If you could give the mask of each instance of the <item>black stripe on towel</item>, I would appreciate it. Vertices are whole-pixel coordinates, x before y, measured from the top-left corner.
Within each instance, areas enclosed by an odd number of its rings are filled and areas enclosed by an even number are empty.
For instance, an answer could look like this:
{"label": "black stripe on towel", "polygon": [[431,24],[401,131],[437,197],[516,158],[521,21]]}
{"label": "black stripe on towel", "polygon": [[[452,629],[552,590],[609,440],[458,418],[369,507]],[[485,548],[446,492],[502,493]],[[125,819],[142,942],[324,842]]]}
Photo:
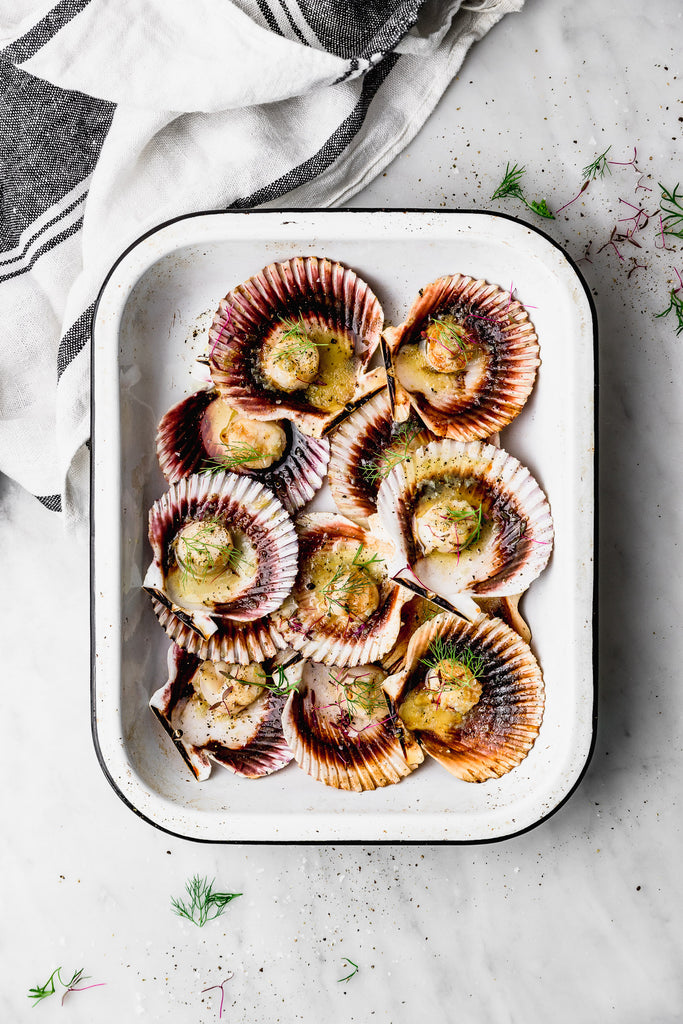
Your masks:
{"label": "black stripe on towel", "polygon": [[373,98],[398,60],[398,55],[390,54],[365,75],[361,95],[354,109],[314,155],[275,181],[261,188],[247,197],[236,200],[230,205],[229,209],[244,209],[254,207],[280,197],[320,175],[325,170],[341,155],[361,129]]}
{"label": "black stripe on towel", "polygon": [[60,513],[62,511],[61,494],[55,494],[47,496],[36,495],[38,501],[51,511]]}
{"label": "black stripe on towel", "polygon": [[91,323],[94,310],[93,302],[80,316],[63,336],[60,342],[57,359],[57,376],[58,380],[73,360],[85,346],[91,337]]}
{"label": "black stripe on towel", "polygon": [[62,0],[38,22],[23,36],[16,40],[0,52],[0,62],[6,61],[13,64],[24,62],[34,55],[67,24],[89,4],[92,0]]}

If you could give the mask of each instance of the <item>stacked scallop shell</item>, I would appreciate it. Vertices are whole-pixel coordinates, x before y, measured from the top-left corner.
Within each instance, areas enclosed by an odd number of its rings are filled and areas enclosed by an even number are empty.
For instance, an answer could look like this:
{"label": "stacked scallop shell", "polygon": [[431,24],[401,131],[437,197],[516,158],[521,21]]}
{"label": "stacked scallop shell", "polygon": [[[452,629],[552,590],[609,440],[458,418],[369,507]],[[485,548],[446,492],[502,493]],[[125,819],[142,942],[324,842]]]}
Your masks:
{"label": "stacked scallop shell", "polygon": [[[328,259],[297,257],[267,266],[222,298],[209,332],[211,385],[184,398],[163,415],[156,438],[159,464],[170,487],[150,511],[149,535],[153,558],[144,582],[158,620],[171,640],[167,679],[149,704],[196,779],[206,779],[216,763],[245,778],[261,778],[294,762],[315,780],[341,790],[361,792],[397,783],[411,774],[428,754],[464,781],[483,781],[513,769],[529,752],[543,717],[543,684],[516,601],[550,559],[553,531],[547,500],[526,467],[497,446],[497,433],[519,414],[533,386],[539,355],[536,334],[522,305],[497,286],[455,274],[423,287],[403,324],[383,330],[383,311],[371,288],[352,270]],[[336,513],[308,509],[328,475]],[[370,365],[381,344],[384,367]]]}

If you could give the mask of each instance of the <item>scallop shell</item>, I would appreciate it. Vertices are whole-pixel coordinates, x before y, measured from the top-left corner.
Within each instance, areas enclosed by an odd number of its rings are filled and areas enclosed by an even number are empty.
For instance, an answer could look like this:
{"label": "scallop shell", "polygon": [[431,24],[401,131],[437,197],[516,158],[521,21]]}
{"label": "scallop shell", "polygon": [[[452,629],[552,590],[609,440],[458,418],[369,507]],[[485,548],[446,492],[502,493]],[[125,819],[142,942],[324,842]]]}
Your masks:
{"label": "scallop shell", "polygon": [[287,645],[269,618],[252,622],[225,621],[208,639],[204,639],[193,627],[188,625],[164,604],[153,597],[152,604],[155,615],[169,637],[179,646],[202,660],[223,661],[233,664],[246,664],[265,661],[286,649]]}
{"label": "scallop shell", "polygon": [[[282,722],[285,737],[299,766],[314,779],[334,788],[360,792],[398,783],[421,763],[424,755],[415,741],[402,727],[384,699],[366,713],[349,706],[343,695],[344,680],[367,673],[368,666],[342,669],[304,661],[295,667],[299,680],[298,689],[290,695],[284,710]],[[286,673],[292,679],[292,669]]]}
{"label": "scallop shell", "polygon": [[329,484],[335,504],[341,513],[356,518],[366,519],[376,512],[377,495],[381,481],[395,465],[411,451],[435,439],[435,435],[413,418],[398,426],[394,421],[388,392],[386,388],[356,409],[332,435],[329,471]]}
{"label": "scallop shell", "polygon": [[[533,387],[540,359],[537,335],[522,304],[497,285],[459,274],[442,277],[425,287],[413,304],[404,323],[385,330],[382,344],[397,419],[404,419],[411,404],[429,428],[437,435],[463,441],[487,438],[510,423],[521,411]],[[462,322],[470,337],[475,338],[480,360],[469,363],[467,372],[443,374],[434,371],[433,383],[436,388],[447,375],[454,384],[440,394],[433,388],[431,401],[420,391],[406,389],[400,381],[397,357],[403,345],[418,343],[430,317],[452,311]]]}
{"label": "scallop shell", "polygon": [[406,591],[386,578],[380,588],[380,603],[378,609],[364,621],[355,626],[350,620],[320,622],[320,615],[305,598],[309,590],[306,585],[309,560],[314,553],[332,549],[335,543],[349,541],[363,548],[363,555],[376,556],[386,565],[394,550],[386,540],[343,516],[330,513],[312,513],[298,518],[296,526],[299,539],[299,572],[291,595],[271,617],[276,629],[290,646],[312,661],[344,667],[377,662],[393,645],[399,632],[401,606],[408,598]]}
{"label": "scallop shell", "polygon": [[150,706],[198,781],[203,781],[210,776],[212,761],[245,778],[259,778],[284,768],[294,757],[284,738],[281,721],[282,712],[286,698],[274,694],[267,689],[245,710],[250,712],[249,717],[238,716],[243,722],[243,734],[238,741],[233,731],[230,745],[213,740],[203,744],[196,744],[183,737],[182,732],[174,723],[175,713],[194,691],[190,681],[204,659],[196,657],[174,644],[169,650],[168,659],[169,677],[165,685],[155,692],[150,700]]}
{"label": "scallop shell", "polygon": [[[142,586],[183,624],[198,633],[206,641],[224,625],[231,622],[251,622],[264,617],[279,606],[289,593],[296,576],[298,543],[292,522],[280,503],[264,485],[248,477],[225,472],[186,476],[154,503],[149,516],[149,537],[154,557]],[[202,609],[179,606],[167,593],[167,574],[172,562],[172,543],[179,530],[192,520],[220,520],[232,529],[237,528],[248,540],[253,547],[257,564],[256,576],[234,599]],[[173,636],[178,634],[164,626]]]}
{"label": "scallop shell", "polygon": [[452,642],[459,651],[469,650],[484,663],[477,677],[482,687],[480,699],[463,717],[461,722],[448,731],[447,741],[426,730],[415,734],[426,752],[450,772],[466,782],[479,782],[502,776],[517,766],[528,754],[538,735],[544,712],[544,686],[541,670],[529,646],[511,629],[500,620],[481,615],[473,624],[445,612],[419,628],[410,642],[403,670],[385,679],[384,688],[398,709],[409,691],[418,685],[426,670],[422,662],[436,638]]}
{"label": "scallop shell", "polygon": [[[259,470],[247,469],[238,465],[225,465],[233,472],[258,479],[271,489],[290,514],[295,514],[309,501],[322,486],[330,456],[329,440],[309,437],[301,433],[296,424],[288,420],[281,420],[280,424],[287,434],[287,448],[282,458],[270,468]],[[161,469],[167,481],[172,484],[186,476],[204,469],[211,460],[202,439],[202,423],[210,406],[221,399],[216,389],[199,391],[182,400],[167,412],[160,422],[157,435],[157,453]]]}
{"label": "scallop shell", "polygon": [[[368,362],[379,344],[384,314],[374,293],[353,271],[339,263],[316,257],[296,257],[285,262],[271,264],[229,293],[220,303],[209,334],[212,345],[209,363],[213,382],[232,407],[255,419],[270,420],[285,418],[295,420],[304,434],[319,438],[346,416],[360,400],[386,385],[384,368],[367,371]],[[278,322],[293,316],[299,317],[311,327],[326,328],[350,339],[354,350],[356,377],[354,394],[346,404],[326,410],[312,404],[303,391],[291,393],[266,386],[259,374],[255,354],[261,341]]]}
{"label": "scallop shell", "polygon": [[[418,450],[410,461],[395,467],[381,486],[378,498],[378,512],[383,528],[394,543],[396,554],[391,566],[391,575],[405,586],[437,603],[444,601],[470,617],[480,611],[469,598],[510,596],[524,591],[546,566],[552,550],[553,526],[547,499],[531,474],[519,461],[502,449],[479,441],[466,444],[444,439]],[[480,539],[470,548],[457,553],[421,555],[412,528],[413,509],[423,488],[434,483],[455,481],[480,506],[488,524],[482,526]]]}

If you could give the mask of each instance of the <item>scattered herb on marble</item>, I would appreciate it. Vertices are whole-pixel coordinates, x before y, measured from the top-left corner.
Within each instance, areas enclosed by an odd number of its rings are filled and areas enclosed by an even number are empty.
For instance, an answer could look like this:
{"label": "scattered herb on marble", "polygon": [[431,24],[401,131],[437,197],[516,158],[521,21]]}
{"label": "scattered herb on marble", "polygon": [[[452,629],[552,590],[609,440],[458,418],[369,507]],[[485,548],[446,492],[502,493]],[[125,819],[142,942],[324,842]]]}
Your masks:
{"label": "scattered herb on marble", "polygon": [[359,966],[353,962],[349,957],[343,957],[342,960],[347,962],[345,963],[353,968],[349,974],[342,978],[338,979],[338,983],[345,982],[349,980],[357,974],[359,970]]}
{"label": "scattered herb on marble", "polygon": [[220,989],[221,995],[219,1009],[219,1019],[221,1019],[224,1002],[224,985],[234,977],[234,972],[229,972],[228,976],[221,982],[215,985],[209,986],[203,990],[201,990],[201,994],[217,989]]}
{"label": "scattered herb on marble", "polygon": [[659,187],[661,191],[660,206],[662,221],[661,220],[663,234],[672,235],[683,240],[683,194],[678,194],[680,183],[675,184],[672,192],[668,190],[659,182]]}
{"label": "scattered herb on marble", "polygon": [[78,992],[102,986],[107,983],[95,983],[91,985],[81,985],[81,982],[88,980],[88,976],[84,976],[84,968],[76,970],[69,981],[65,982],[61,977],[61,967],[57,967],[45,984],[29,990],[28,998],[34,1000],[34,1006],[56,992],[55,978],[65,991],[62,996],[62,1006],[67,995],[71,992]]}
{"label": "scattered herb on marble", "polygon": [[207,922],[221,916],[230,902],[235,898],[239,897],[243,893],[223,893],[215,892],[213,888],[215,879],[210,882],[205,878],[195,875],[185,885],[188,898],[188,903],[181,899],[171,898],[172,906],[175,913],[179,916],[184,917],[199,927],[203,927]]}
{"label": "scattered herb on marble", "polygon": [[589,164],[582,169],[582,176],[590,182],[598,177],[603,178],[606,172],[612,173],[609,166],[610,162],[606,160],[607,155],[611,149],[611,144],[605,151],[598,156]]}
{"label": "scattered herb on marble", "polygon": [[545,200],[535,201],[529,201],[525,196],[521,184],[521,179],[525,172],[525,166],[519,167],[515,163],[511,168],[508,162],[503,179],[493,194],[492,199],[500,199],[508,197],[516,198],[523,202],[531,211],[546,219],[554,219],[554,215],[549,209]]}
{"label": "scattered herb on marble", "polygon": [[672,312],[677,322],[676,333],[677,336],[683,332],[683,295],[679,294],[683,292],[683,279],[678,271],[675,271],[678,277],[680,283],[678,288],[671,288],[669,295],[669,306],[664,310],[656,315],[656,318],[666,317]]}

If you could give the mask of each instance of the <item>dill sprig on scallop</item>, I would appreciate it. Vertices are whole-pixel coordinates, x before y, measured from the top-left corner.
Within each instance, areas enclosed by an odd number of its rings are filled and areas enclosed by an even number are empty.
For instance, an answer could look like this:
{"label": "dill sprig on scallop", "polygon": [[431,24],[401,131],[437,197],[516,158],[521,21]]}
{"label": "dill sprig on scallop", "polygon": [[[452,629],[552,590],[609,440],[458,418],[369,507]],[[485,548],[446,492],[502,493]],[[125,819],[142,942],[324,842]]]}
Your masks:
{"label": "dill sprig on scallop", "polygon": [[[444,662],[455,667],[463,667],[476,679],[480,676],[484,668],[484,658],[476,654],[469,647],[461,648],[456,641],[445,640],[441,637],[436,637],[430,645],[425,658],[420,659],[421,663],[431,670],[435,669]],[[445,681],[445,686],[461,687],[467,684],[455,679]]]}
{"label": "dill sprig on scallop", "polygon": [[188,900],[172,898],[172,908],[177,915],[185,918],[199,927],[203,927],[207,922],[221,916],[230,902],[234,899],[242,895],[242,893],[221,893],[213,890],[214,880],[209,880],[198,875],[194,875],[185,885]]}
{"label": "dill sprig on scallop", "polygon": [[523,202],[531,211],[546,219],[554,219],[554,215],[549,209],[545,200],[537,201],[529,201],[525,196],[521,184],[521,180],[525,172],[525,166],[520,167],[516,164],[511,166],[507,163],[504,177],[492,196],[492,200],[510,197],[516,198]]}
{"label": "dill sprig on scallop", "polygon": [[325,347],[330,343],[326,341],[316,341],[310,335],[302,315],[297,320],[289,319],[282,320],[280,326],[284,329],[279,341],[289,341],[290,343],[278,351],[275,356],[276,361],[305,354],[318,348]]}
{"label": "dill sprig on scallop", "polygon": [[411,454],[410,446],[421,432],[422,426],[407,422],[398,425],[394,435],[388,444],[372,462],[362,463],[360,469],[364,478],[368,483],[373,484],[380,482],[386,478],[395,466],[407,460]]}
{"label": "dill sprig on scallop", "polygon": [[472,524],[470,532],[462,543],[462,546],[467,546],[479,540],[481,533],[482,525],[486,522],[486,518],[483,512],[483,507],[481,504],[477,507],[473,506],[467,509],[446,508],[444,518],[452,522],[467,525]]}
{"label": "dill sprig on scallop", "polygon": [[200,473],[211,473],[223,470],[233,470],[241,466],[248,466],[249,463],[271,457],[270,453],[264,451],[252,445],[242,442],[222,442],[225,453],[219,457],[203,460]]}
{"label": "dill sprig on scallop", "polygon": [[290,682],[286,675],[285,666],[276,666],[270,676],[263,672],[263,682],[260,681],[254,684],[260,686],[278,696],[287,696],[298,689],[298,682]]}
{"label": "dill sprig on scallop", "polygon": [[465,353],[469,345],[476,344],[476,340],[472,335],[468,333],[467,329],[459,324],[449,323],[444,316],[437,316],[435,317],[430,317],[430,324],[436,325],[438,332],[438,342],[452,354],[456,354],[457,351]]}
{"label": "dill sprig on scallop", "polygon": [[352,595],[360,593],[370,584],[376,583],[369,571],[371,567],[378,567],[385,562],[376,553],[366,559],[361,556],[364,550],[364,544],[360,544],[350,564],[338,566],[332,577],[321,589],[320,593],[326,600],[329,612],[335,607],[341,608],[348,613],[348,600]]}
{"label": "dill sprig on scallop", "polygon": [[681,183],[677,183],[671,192],[659,182],[659,187],[661,191],[660,208],[662,216],[662,227],[663,233],[683,239],[683,195],[677,194]]}
{"label": "dill sprig on scallop", "polygon": [[367,716],[371,716],[380,709],[385,710],[388,706],[383,692],[370,671],[352,675],[346,674],[343,669],[338,676],[330,668],[329,677],[337,686],[341,690],[338,705],[341,711],[347,715],[349,719],[362,713]]}
{"label": "dill sprig on scallop", "polygon": [[[251,564],[243,552],[232,543],[223,544],[210,540],[214,529],[226,525],[219,519],[215,518],[203,521],[200,529],[204,531],[192,537],[182,537],[184,556],[179,564],[183,585],[191,578],[196,582],[204,582],[215,573],[225,570],[235,571],[241,567],[250,568]],[[189,563],[193,559],[202,561],[203,565],[194,567]]]}

